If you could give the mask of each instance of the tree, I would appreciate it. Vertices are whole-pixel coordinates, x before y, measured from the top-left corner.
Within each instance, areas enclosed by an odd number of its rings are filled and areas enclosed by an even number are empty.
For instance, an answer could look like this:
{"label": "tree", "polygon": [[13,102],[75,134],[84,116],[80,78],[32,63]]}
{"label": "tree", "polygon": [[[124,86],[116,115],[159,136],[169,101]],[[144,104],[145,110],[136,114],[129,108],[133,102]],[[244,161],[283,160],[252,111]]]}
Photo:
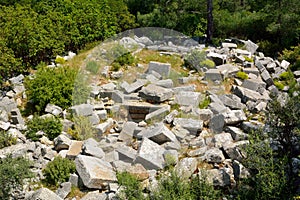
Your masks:
{"label": "tree", "polygon": [[213,29],[213,0],[207,0],[207,38],[206,43],[210,44],[212,43]]}

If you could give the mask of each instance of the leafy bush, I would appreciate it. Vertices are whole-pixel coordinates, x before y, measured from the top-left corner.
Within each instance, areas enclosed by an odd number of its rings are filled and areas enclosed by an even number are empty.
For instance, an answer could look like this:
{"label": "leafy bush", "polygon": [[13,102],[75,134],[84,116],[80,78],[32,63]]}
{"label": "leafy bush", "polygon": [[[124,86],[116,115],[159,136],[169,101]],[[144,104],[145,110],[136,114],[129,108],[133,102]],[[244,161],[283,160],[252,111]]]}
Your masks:
{"label": "leafy bush", "polygon": [[51,185],[58,186],[59,184],[68,180],[70,176],[70,174],[75,172],[76,168],[75,163],[72,161],[66,158],[63,158],[59,156],[58,156],[54,158],[54,160],[49,162],[46,167],[43,171],[43,175],[44,173],[46,183]]}
{"label": "leafy bush", "polygon": [[240,71],[236,73],[236,77],[237,77],[243,80],[248,79],[248,75],[244,72]]}
{"label": "leafy bush", "polygon": [[300,44],[297,46],[291,47],[291,50],[286,50],[288,49],[283,50],[283,52],[280,57],[282,59],[284,59],[290,62],[291,64],[291,70],[294,71],[299,70],[300,68]]}
{"label": "leafy bush", "polygon": [[[46,67],[42,67],[38,69],[35,75],[34,79],[27,78],[25,81],[26,93],[30,101],[35,107],[39,112],[43,111],[47,104],[50,103],[61,107],[65,109],[72,105],[73,96],[73,92],[78,92],[74,95],[78,101],[80,96],[88,96],[89,92],[89,88],[85,84],[84,80],[79,80],[78,70],[73,68],[64,66],[65,67],[50,68]],[[81,102],[82,103],[87,99],[82,99]],[[80,103],[79,101],[75,103]]]}
{"label": "leafy bush", "polygon": [[123,173],[118,173],[117,176],[118,182],[120,186],[124,186],[124,188],[118,196],[118,198],[122,199],[135,200],[140,200],[145,199],[143,196],[142,189],[141,185],[137,178],[127,172],[121,172]]}
{"label": "leafy bush", "polygon": [[246,61],[254,63],[252,62],[254,62],[253,58],[247,57],[249,56],[244,56],[245,60]]}
{"label": "leafy bush", "polygon": [[278,81],[274,81],[274,85],[280,90],[283,90],[284,88],[284,84],[282,82]]}
{"label": "leafy bush", "polygon": [[200,71],[201,65],[200,63],[206,60],[206,53],[205,51],[193,50],[192,52],[185,56],[184,61],[184,65],[188,68],[192,69],[196,69],[196,70]]}
{"label": "leafy bush", "polygon": [[211,60],[210,59],[206,59],[206,60],[200,62],[200,66],[203,67],[210,68],[214,68],[215,67],[215,63]]}
{"label": "leafy bush", "polygon": [[17,138],[16,138],[4,131],[0,131],[0,149],[2,148],[16,144],[17,140]]}
{"label": "leafy bush", "polygon": [[61,133],[62,129],[62,125],[61,121],[57,118],[53,117],[47,117],[43,118],[38,116],[34,116],[32,120],[28,122],[27,127],[28,129],[26,133],[27,138],[29,138],[35,141],[39,140],[40,136],[36,134],[39,131],[43,131],[50,140],[52,140],[58,136]]}
{"label": "leafy bush", "polygon": [[0,192],[0,198],[4,200],[11,199],[11,190],[14,189],[20,189],[22,188],[24,179],[33,177],[33,173],[30,170],[30,165],[31,165],[30,161],[22,157],[13,158],[10,156],[7,157],[0,160],[0,185],[1,183]]}
{"label": "leafy bush", "polygon": [[98,70],[99,70],[99,66],[97,62],[95,61],[89,61],[86,66],[86,70],[87,70],[93,73],[93,74],[97,74]]}

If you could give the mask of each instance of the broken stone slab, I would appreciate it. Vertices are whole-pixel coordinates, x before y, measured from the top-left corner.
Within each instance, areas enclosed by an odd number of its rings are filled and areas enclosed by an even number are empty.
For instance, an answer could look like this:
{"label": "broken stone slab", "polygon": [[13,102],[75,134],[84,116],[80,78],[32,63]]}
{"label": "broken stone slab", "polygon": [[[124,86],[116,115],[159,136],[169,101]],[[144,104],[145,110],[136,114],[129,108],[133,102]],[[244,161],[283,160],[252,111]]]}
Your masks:
{"label": "broken stone slab", "polygon": [[178,82],[181,84],[186,84],[190,82],[198,80],[198,77],[192,76],[188,76],[190,77],[180,77],[178,78]]}
{"label": "broken stone slab", "polygon": [[251,41],[252,40],[249,40],[245,41],[245,47],[247,51],[248,51],[253,55],[255,53],[259,46]]}
{"label": "broken stone slab", "polygon": [[66,157],[71,159],[75,159],[75,157],[79,155],[81,153],[82,147],[83,142],[81,141],[77,141],[73,140],[71,144],[67,153]]}
{"label": "broken stone slab", "polygon": [[136,150],[125,145],[119,145],[121,146],[117,147],[115,151],[118,153],[118,157],[120,161],[126,162],[129,163],[133,163],[133,162],[137,155],[137,151]]}
{"label": "broken stone slab", "polygon": [[125,124],[123,126],[122,130],[119,135],[118,139],[122,141],[129,142],[132,140],[134,133],[134,131],[138,124],[134,122],[128,121],[129,122],[125,122]]}
{"label": "broken stone slab", "polygon": [[82,153],[86,155],[92,156],[100,159],[104,157],[105,155],[104,151],[99,147],[99,143],[94,139],[92,138],[90,138],[84,141],[83,142],[82,149]]}
{"label": "broken stone slab", "polygon": [[247,101],[251,101],[255,102],[259,100],[261,100],[265,101],[269,100],[269,97],[266,97],[257,92],[243,87],[237,86],[233,86],[232,89],[233,94],[234,94],[241,98],[242,103],[246,103]]}
{"label": "broken stone slab", "polygon": [[189,131],[178,125],[179,126],[174,126],[172,129],[172,131],[178,140],[183,140],[189,133]]}
{"label": "broken stone slab", "polygon": [[111,99],[116,103],[123,103],[124,101],[124,95],[121,91],[117,90],[112,90],[114,91],[100,91],[100,96],[101,98],[105,98],[107,97]]}
{"label": "broken stone slab", "polygon": [[242,122],[241,127],[241,129],[247,133],[250,133],[252,131],[256,131],[264,127],[264,124],[255,120],[249,120],[251,121],[246,121]]}
{"label": "broken stone slab", "polygon": [[18,85],[15,85],[13,88],[13,90],[16,96],[22,95],[25,91],[25,86],[22,84]]}
{"label": "broken stone slab", "polygon": [[257,76],[259,76],[260,73],[258,69],[254,67],[250,68],[243,68],[243,72],[244,72],[249,75],[249,74],[253,74]]}
{"label": "broken stone slab", "polygon": [[262,79],[266,82],[267,86],[270,86],[274,84],[273,80],[268,71],[267,70],[263,70],[260,75],[261,75]]}
{"label": "broken stone slab", "polygon": [[12,110],[17,108],[17,105],[14,99],[11,99],[7,97],[4,97],[0,102],[0,110],[4,110],[8,113],[10,113]]}
{"label": "broken stone slab", "polygon": [[179,114],[177,110],[173,110],[172,112],[171,110],[171,114],[170,112],[166,117],[165,115],[165,119],[164,119],[166,123],[171,124],[176,116]]}
{"label": "broken stone slab", "polygon": [[147,121],[148,120],[156,120],[164,118],[165,115],[166,117],[166,114],[170,112],[170,106],[168,105],[164,106],[163,107],[152,112],[151,112],[145,116],[145,120]]}
{"label": "broken stone slab", "polygon": [[215,134],[213,137],[213,141],[215,145],[215,147],[219,148],[224,147],[222,146],[228,143],[232,143],[233,141],[233,139],[230,133],[222,132],[224,133]]}
{"label": "broken stone slab", "polygon": [[198,163],[197,159],[195,158],[182,158],[175,167],[175,171],[178,175],[180,177],[184,179],[187,179],[192,176],[197,169]]}
{"label": "broken stone slab", "polygon": [[35,142],[27,142],[25,143],[19,143],[15,145],[10,146],[0,149],[0,158],[4,158],[8,155],[10,155],[14,158],[23,156],[28,152],[34,152],[35,150]]}
{"label": "broken stone slab", "polygon": [[210,52],[207,54],[207,58],[211,59],[216,65],[216,66],[224,64],[226,61],[227,55],[215,53],[216,52]]}
{"label": "broken stone slab", "polygon": [[149,84],[148,86],[142,88],[140,92],[139,91],[139,96],[147,100],[147,101],[154,102],[158,103],[163,102],[169,99],[173,96],[173,91],[170,89],[164,88],[153,84]]}
{"label": "broken stone slab", "polygon": [[210,121],[209,123],[209,127],[213,132],[218,133],[222,132],[225,124],[225,119],[223,115],[221,114],[216,114],[218,115],[214,115]]}
{"label": "broken stone slab", "polygon": [[231,182],[231,178],[230,174],[227,169],[229,168],[223,168],[221,169],[215,169],[205,170],[205,172],[203,172],[207,174],[207,181],[211,184],[215,186],[219,186],[223,187],[226,186],[230,186]]}
{"label": "broken stone slab", "polygon": [[11,122],[6,122],[0,121],[0,129],[6,131],[9,129],[11,124],[9,123]]}
{"label": "broken stone slab", "polygon": [[150,61],[148,71],[146,72],[151,73],[149,72],[154,71],[158,73],[164,77],[169,77],[170,74],[171,64],[167,63],[162,63],[158,62]]}
{"label": "broken stone slab", "polygon": [[98,110],[94,111],[94,114],[96,114],[100,120],[106,120],[107,118],[107,110]]}
{"label": "broken stone slab", "polygon": [[182,91],[180,92],[175,94],[175,103],[176,103],[182,106],[189,106],[198,107],[200,102],[204,99],[204,96],[200,93],[198,92]]}
{"label": "broken stone slab", "polygon": [[59,136],[54,139],[54,142],[55,150],[58,151],[65,149],[69,149],[70,146],[72,142],[70,138],[63,134],[60,134]]}
{"label": "broken stone slab", "polygon": [[18,139],[17,143],[18,142],[20,142],[25,143],[26,141],[26,136],[24,134],[23,135],[21,131],[15,128],[10,128],[7,132],[7,134],[13,137]]}
{"label": "broken stone slab", "polygon": [[225,158],[222,151],[218,148],[211,148],[206,151],[204,156],[206,161],[210,163],[222,163],[225,159]]}
{"label": "broken stone slab", "polygon": [[145,134],[144,133],[143,137],[146,137],[160,145],[167,142],[172,142],[179,143],[174,134],[162,123],[156,123],[154,127]]}
{"label": "broken stone slab", "polygon": [[0,121],[4,122],[8,122],[9,121],[9,117],[7,112],[5,111],[7,110],[0,110]]}
{"label": "broken stone slab", "polygon": [[135,163],[139,163],[143,165],[147,170],[151,170],[153,169],[157,170],[159,169],[163,169],[164,165],[164,158],[163,156],[165,149],[156,143],[145,137],[144,137],[138,150],[138,154],[134,162]]}
{"label": "broken stone slab", "polygon": [[266,88],[266,83],[259,79],[246,79],[248,80],[244,80],[242,85],[241,86],[248,89],[255,91],[257,91],[257,92],[262,88]]}
{"label": "broken stone slab", "polygon": [[245,146],[245,145],[249,144],[249,141],[245,140],[241,141],[240,141],[233,143],[228,143],[224,144],[223,148],[227,155],[230,159],[235,160],[242,161],[244,158],[243,152],[242,154],[240,147],[241,149],[241,146]]}
{"label": "broken stone slab", "polygon": [[92,115],[88,116],[88,118],[91,124],[94,125],[98,124],[100,121],[100,119],[97,114],[93,112]]}
{"label": "broken stone slab", "polygon": [[222,103],[212,102],[208,105],[208,109],[210,109],[213,113],[214,115],[221,114],[227,111],[229,109]]}
{"label": "broken stone slab", "polygon": [[70,108],[72,113],[73,113],[78,116],[89,116],[93,114],[93,105],[89,104],[79,104],[81,105],[77,105],[73,106]]}
{"label": "broken stone slab", "polygon": [[79,200],[106,200],[108,199],[108,195],[105,193],[100,193],[99,190],[95,190],[97,191],[93,191],[89,192],[84,196]]}
{"label": "broken stone slab", "polygon": [[222,42],[221,46],[224,48],[237,48],[237,44],[233,43],[226,42]]}
{"label": "broken stone slab", "polygon": [[167,88],[173,88],[174,84],[172,80],[171,79],[168,79],[164,80],[160,80],[154,83],[155,84],[162,87]]}
{"label": "broken stone slab", "polygon": [[13,77],[9,79],[10,83],[14,85],[19,84],[21,84],[23,82],[24,78],[25,78],[23,74],[21,74],[15,77]]}
{"label": "broken stone slab", "polygon": [[244,112],[242,111],[244,110],[231,110],[231,111],[223,113],[221,114],[224,116],[224,120],[226,125],[235,125],[241,122],[246,120],[247,118]]}
{"label": "broken stone slab", "polygon": [[141,79],[137,79],[134,83],[130,84],[128,84],[128,83],[124,81],[120,86],[122,87],[120,88],[123,88],[127,94],[133,93],[136,92],[142,88],[147,82],[147,80]]}
{"label": "broken stone slab", "polygon": [[199,119],[200,120],[185,118],[174,118],[173,124],[174,126],[178,125],[182,127],[190,132],[190,134],[196,135],[200,132],[202,131],[203,127],[203,121]]}
{"label": "broken stone slab", "polygon": [[206,151],[207,151],[208,147],[206,146],[205,146],[195,149],[189,151],[188,154],[189,157],[200,157],[204,156]]}
{"label": "broken stone slab", "polygon": [[218,96],[220,100],[221,100],[223,104],[231,109],[243,109],[247,107],[241,102],[241,98],[233,94],[224,94],[226,95],[222,95]]}
{"label": "broken stone slab", "polygon": [[101,136],[103,134],[108,130],[108,128],[112,126],[113,124],[113,120],[112,118],[108,118],[106,122],[93,126],[94,129],[96,130],[97,134]]}
{"label": "broken stone slab", "polygon": [[196,85],[192,84],[190,85],[184,86],[176,87],[172,89],[175,94],[179,93],[179,92],[183,91],[187,92],[188,91],[194,92],[196,89]]}
{"label": "broken stone slab", "polygon": [[234,77],[237,72],[240,71],[240,68],[237,66],[230,64],[223,64],[225,65],[221,65],[217,66],[217,68],[222,75],[222,77],[226,78],[227,77]]}
{"label": "broken stone slab", "polygon": [[230,133],[233,139],[236,141],[246,140],[248,137],[249,136],[240,129],[240,128],[232,126],[227,126],[225,129],[225,131]]}
{"label": "broken stone slab", "polygon": [[223,79],[222,75],[218,69],[210,69],[205,72],[204,80],[217,81],[222,81]]}
{"label": "broken stone slab", "polygon": [[42,188],[38,190],[33,192],[34,193],[30,193],[26,195],[25,196],[25,200],[51,200],[49,199],[54,200],[64,200],[61,198],[56,194],[52,191],[47,188]]}
{"label": "broken stone slab", "polygon": [[46,106],[45,111],[47,113],[49,113],[55,116],[57,116],[61,115],[63,110],[58,106],[48,103]]}
{"label": "broken stone slab", "polygon": [[76,159],[75,158],[76,169],[79,175],[82,180],[84,185],[88,188],[95,189],[103,189],[103,187],[107,186],[108,183],[116,182],[117,181],[116,174],[113,169],[110,163],[107,162],[98,158],[82,155],[78,155]]}
{"label": "broken stone slab", "polygon": [[284,70],[287,70],[290,64],[288,61],[284,60],[282,60],[282,63],[281,61],[280,65]]}
{"label": "broken stone slab", "polygon": [[237,55],[239,56],[239,55],[251,57],[251,52],[250,52],[246,50],[238,49],[236,49],[234,50]]}
{"label": "broken stone slab", "polygon": [[56,191],[56,193],[60,198],[65,199],[70,192],[71,192],[71,188],[72,184],[69,182],[63,182],[65,183],[61,183],[60,186]]}

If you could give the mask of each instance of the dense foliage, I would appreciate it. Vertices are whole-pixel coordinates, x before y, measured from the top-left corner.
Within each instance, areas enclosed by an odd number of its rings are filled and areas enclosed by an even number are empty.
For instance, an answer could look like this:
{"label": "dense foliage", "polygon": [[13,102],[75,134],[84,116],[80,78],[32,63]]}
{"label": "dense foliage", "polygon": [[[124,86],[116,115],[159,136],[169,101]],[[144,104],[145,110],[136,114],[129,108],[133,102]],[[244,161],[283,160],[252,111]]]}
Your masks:
{"label": "dense foliage", "polygon": [[24,72],[31,66],[35,66],[42,61],[48,62],[59,54],[63,54],[70,50],[75,52],[82,48],[87,44],[94,41],[102,40],[118,32],[134,27],[135,23],[134,17],[129,12],[126,5],[123,0],[76,0],[72,1],[66,0],[62,0],[50,1],[46,0],[34,1],[36,0],[10,1],[0,1],[0,78],[5,79],[14,74]]}
{"label": "dense foliage", "polygon": [[68,181],[70,174],[75,172],[76,168],[74,161],[72,161],[66,158],[63,158],[59,156],[58,156],[54,158],[54,160],[49,162],[46,167],[43,171],[43,175],[44,173],[46,183],[51,185],[58,186],[59,183],[62,183]]}
{"label": "dense foliage", "polygon": [[9,132],[3,131],[1,129],[0,134],[0,149],[6,147],[16,144],[17,140],[17,138],[8,133]]}
{"label": "dense foliage", "polygon": [[11,190],[14,189],[22,188],[24,181],[25,178],[29,178],[33,177],[33,173],[30,170],[30,161],[22,157],[13,158],[10,156],[7,157],[2,159],[0,159],[0,182],[1,186],[0,191],[0,195],[1,199],[6,200],[11,199]]}
{"label": "dense foliage", "polygon": [[38,134],[36,134],[40,131],[44,132],[47,137],[51,140],[52,140],[58,136],[61,133],[62,129],[62,124],[60,120],[60,119],[53,117],[44,117],[34,116],[32,120],[30,120],[27,124],[27,129],[26,134],[27,138],[31,139],[34,141],[40,140],[38,139],[42,137],[42,135]]}
{"label": "dense foliage", "polygon": [[[80,103],[84,102],[89,93],[89,90],[84,81],[80,79],[80,75],[77,69],[69,67],[62,67],[52,68],[41,66],[37,71],[34,78],[28,77],[25,82],[26,92],[27,96],[31,104],[33,104],[38,112],[43,112],[47,104],[50,103],[59,106],[64,109],[68,108],[74,103]],[[73,93],[76,98],[77,99],[73,99]],[[83,97],[82,99],[79,97]]]}

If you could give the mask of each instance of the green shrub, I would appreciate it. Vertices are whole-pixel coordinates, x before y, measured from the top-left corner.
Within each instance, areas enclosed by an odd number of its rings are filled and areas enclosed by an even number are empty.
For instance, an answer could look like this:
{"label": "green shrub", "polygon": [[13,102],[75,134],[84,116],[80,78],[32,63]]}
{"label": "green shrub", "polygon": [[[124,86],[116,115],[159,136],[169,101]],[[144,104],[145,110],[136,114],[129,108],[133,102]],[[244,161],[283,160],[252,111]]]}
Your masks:
{"label": "green shrub", "polygon": [[199,107],[200,109],[204,109],[207,108],[211,101],[209,97],[207,96],[206,95],[202,102],[200,102]]}
{"label": "green shrub", "polygon": [[99,67],[98,63],[95,61],[89,61],[86,66],[86,70],[90,71],[91,73],[96,74],[98,73]]}
{"label": "green shrub", "polygon": [[284,84],[282,82],[278,81],[274,81],[274,85],[280,90],[283,90],[284,88]]}
{"label": "green shrub", "polygon": [[119,71],[121,69],[121,65],[117,62],[114,62],[113,64],[112,62],[111,71]]}
{"label": "green shrub", "polygon": [[247,57],[249,56],[244,56],[245,60],[246,61],[254,63],[252,62],[254,62],[253,58]]}
{"label": "green shrub", "polygon": [[215,63],[211,60],[210,59],[206,59],[206,60],[200,62],[200,66],[203,67],[210,68],[214,68],[215,67]]}
{"label": "green shrub", "polygon": [[279,75],[280,80],[286,81],[290,81],[290,80],[294,79],[294,77],[293,73],[289,70],[289,71],[284,72]]}
{"label": "green shrub", "polygon": [[118,182],[120,186],[124,186],[124,188],[118,196],[118,198],[122,199],[123,200],[127,199],[130,200],[140,200],[145,199],[142,192],[142,188],[140,183],[137,178],[127,172],[121,172],[123,173],[118,173],[117,176]]}
{"label": "green shrub", "polygon": [[78,70],[70,67],[64,66],[65,67],[50,68],[46,67],[42,67],[38,69],[35,75],[34,79],[27,78],[25,81],[26,93],[28,98],[30,102],[34,105],[38,112],[44,111],[45,107],[49,103],[59,106],[65,109],[72,105],[73,95],[74,91],[76,99],[81,101],[75,103],[82,103],[86,101],[86,99],[81,99],[78,97],[89,95],[89,89],[86,85],[84,80],[78,78],[81,76],[77,76]]}
{"label": "green shrub", "polygon": [[22,189],[24,179],[33,177],[33,173],[30,170],[31,162],[28,160],[22,157],[13,158],[10,156],[5,157],[7,158],[0,159],[0,185],[1,183],[0,192],[0,198],[4,200],[11,199],[11,190],[14,189]]}
{"label": "green shrub", "polygon": [[290,62],[291,64],[290,70],[291,69],[293,71],[300,70],[300,44],[298,44],[298,46],[291,47],[291,50],[286,50],[288,49],[283,50],[283,52],[280,57],[280,59],[284,59]]}
{"label": "green shrub", "polygon": [[61,133],[62,129],[62,125],[61,121],[57,118],[53,117],[47,117],[43,118],[38,116],[34,116],[32,120],[31,120],[27,123],[27,127],[26,136],[34,141],[40,140],[38,139],[42,136],[40,136],[36,134],[38,131],[43,131],[50,140],[52,140],[58,136]]}
{"label": "green shrub", "polygon": [[89,138],[93,138],[96,136],[96,132],[94,128],[93,128],[91,123],[89,119],[89,118],[82,116],[75,116],[73,120],[74,122],[74,129],[70,130],[69,133],[74,139],[79,140],[85,140]]}
{"label": "green shrub", "polygon": [[12,136],[13,135],[11,135],[4,131],[0,131],[0,149],[6,147],[16,144],[17,140],[17,138]]}
{"label": "green shrub", "polygon": [[201,69],[201,65],[200,63],[206,60],[206,53],[205,51],[193,50],[193,51],[185,56],[184,61],[184,66],[186,66],[188,68],[193,69],[197,69],[199,71],[200,67]]}
{"label": "green shrub", "polygon": [[241,79],[244,80],[248,79],[248,75],[244,72],[240,71],[236,73],[236,77]]}
{"label": "green shrub", "polygon": [[114,62],[116,62],[120,64],[122,66],[128,65],[132,65],[134,62],[134,58],[130,52],[126,52],[128,53],[125,53],[118,57]]}
{"label": "green shrub", "polygon": [[66,61],[63,57],[59,56],[57,56],[55,60],[56,65],[57,64],[61,64],[62,65],[66,63]]}
{"label": "green shrub", "polygon": [[45,177],[45,182],[50,185],[58,186],[61,183],[68,181],[69,178],[71,173],[74,173],[76,169],[75,163],[72,161],[66,158],[63,158],[59,156],[56,156],[53,161],[50,161],[46,166],[44,170],[43,168],[43,173]]}

